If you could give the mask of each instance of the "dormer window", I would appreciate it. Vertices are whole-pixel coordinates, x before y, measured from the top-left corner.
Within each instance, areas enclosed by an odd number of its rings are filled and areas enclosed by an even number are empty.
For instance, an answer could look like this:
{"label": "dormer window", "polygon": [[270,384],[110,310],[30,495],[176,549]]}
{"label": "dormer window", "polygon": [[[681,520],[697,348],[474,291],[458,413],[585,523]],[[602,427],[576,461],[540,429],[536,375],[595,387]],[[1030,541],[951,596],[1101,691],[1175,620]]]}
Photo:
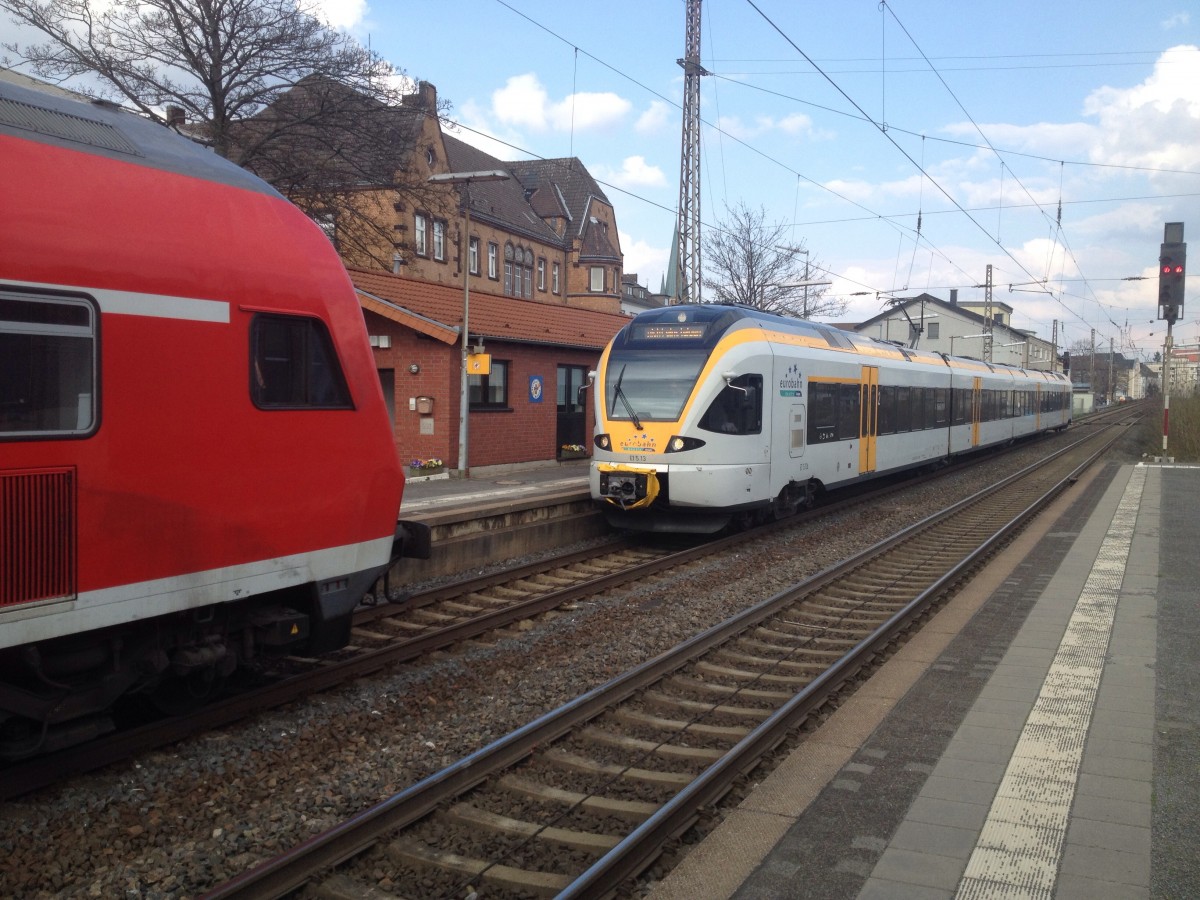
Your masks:
{"label": "dormer window", "polygon": [[436,162],[436,155],[432,147],[428,147],[426,153],[426,158],[428,166],[432,168]]}

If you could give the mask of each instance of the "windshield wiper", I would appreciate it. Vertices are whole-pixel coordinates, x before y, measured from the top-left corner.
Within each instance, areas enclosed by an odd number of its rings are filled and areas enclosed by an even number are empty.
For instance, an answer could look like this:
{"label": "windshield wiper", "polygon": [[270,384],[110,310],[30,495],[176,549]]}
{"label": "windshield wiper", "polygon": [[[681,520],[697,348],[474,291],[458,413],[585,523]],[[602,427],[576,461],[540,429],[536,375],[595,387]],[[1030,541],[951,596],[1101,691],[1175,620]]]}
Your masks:
{"label": "windshield wiper", "polygon": [[[635,427],[640,431],[643,427],[639,418],[622,390],[621,386],[626,366],[623,366],[616,382],[614,389],[614,399],[620,399],[627,413],[631,419]],[[613,411],[610,407],[610,416]]]}

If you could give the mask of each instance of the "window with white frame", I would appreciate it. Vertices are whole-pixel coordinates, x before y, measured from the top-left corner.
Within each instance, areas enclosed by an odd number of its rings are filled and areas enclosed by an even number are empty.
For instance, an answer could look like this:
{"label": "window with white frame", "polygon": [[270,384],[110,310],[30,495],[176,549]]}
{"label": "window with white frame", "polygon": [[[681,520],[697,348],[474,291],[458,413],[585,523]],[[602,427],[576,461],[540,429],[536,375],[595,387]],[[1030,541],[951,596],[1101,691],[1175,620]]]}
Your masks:
{"label": "window with white frame", "polygon": [[487,251],[488,257],[487,261],[488,265],[488,277],[493,280],[498,280],[498,244],[489,241]]}
{"label": "window with white frame", "polygon": [[546,289],[546,260],[540,257],[537,261],[537,290],[544,293]]}
{"label": "window with white frame", "polygon": [[469,272],[474,275],[479,275],[479,257],[480,243],[478,238],[469,238]]}
{"label": "window with white frame", "polygon": [[433,258],[440,261],[445,260],[445,223],[440,220],[434,220],[433,225]]}
{"label": "window with white frame", "polygon": [[940,323],[932,322],[927,327],[928,338],[932,340],[939,339],[940,331]]}
{"label": "window with white frame", "polygon": [[560,294],[560,263],[554,262],[552,265],[551,288],[553,294]]}
{"label": "window with white frame", "polygon": [[601,266],[594,266],[589,268],[589,292],[603,292],[605,284],[605,269]]}
{"label": "window with white frame", "polygon": [[426,217],[422,214],[415,214],[414,218],[413,249],[416,254],[423,256],[427,255],[427,222]]}

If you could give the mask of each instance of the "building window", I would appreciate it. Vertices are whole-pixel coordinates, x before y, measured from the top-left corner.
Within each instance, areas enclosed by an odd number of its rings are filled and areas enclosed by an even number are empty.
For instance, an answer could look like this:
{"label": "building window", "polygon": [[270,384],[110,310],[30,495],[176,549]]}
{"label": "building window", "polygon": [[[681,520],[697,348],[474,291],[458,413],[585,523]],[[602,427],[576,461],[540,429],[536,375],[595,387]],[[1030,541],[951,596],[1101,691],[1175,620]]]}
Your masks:
{"label": "building window", "polygon": [[[503,290],[505,295],[513,295],[514,291],[513,282],[514,273],[513,269],[515,252],[512,243],[506,243],[504,250],[504,285]],[[518,270],[516,274],[516,294],[520,295],[520,274]]]}
{"label": "building window", "polygon": [[605,271],[603,267],[597,266],[592,266],[589,271],[589,292],[603,292],[605,283]]}
{"label": "building window", "polygon": [[326,326],[318,319],[300,316],[270,315],[265,314],[254,317],[251,328],[251,394],[254,404],[261,409],[334,408],[352,408],[349,391]]}
{"label": "building window", "polygon": [[537,262],[537,288],[539,292],[546,292],[546,260],[540,257]]}
{"label": "building window", "polygon": [[97,312],[86,300],[23,295],[0,292],[0,439],[25,436],[80,435],[92,431],[96,425],[97,347]]}
{"label": "building window", "polygon": [[487,251],[488,255],[488,277],[493,280],[498,280],[498,245],[493,242],[489,242]]}
{"label": "building window", "polygon": [[552,265],[552,270],[551,291],[556,295],[560,293],[560,263],[554,262]]}
{"label": "building window", "polygon": [[480,243],[478,238],[469,238],[469,272],[474,275],[479,275],[479,255]]}
{"label": "building window", "polygon": [[426,216],[417,213],[414,217],[414,224],[413,247],[415,253],[422,256],[427,255],[427,225]]}
{"label": "building window", "polygon": [[468,375],[469,404],[471,409],[508,409],[508,374],[510,362],[492,359],[489,375]]}
{"label": "building window", "polygon": [[531,250],[527,249],[524,252],[524,297],[529,300],[532,296],[533,272],[533,255]]}
{"label": "building window", "polygon": [[445,223],[440,220],[434,220],[433,225],[433,259],[440,261],[444,261],[445,257]]}
{"label": "building window", "polygon": [[928,338],[932,340],[939,339],[940,332],[939,323],[934,322],[927,325]]}

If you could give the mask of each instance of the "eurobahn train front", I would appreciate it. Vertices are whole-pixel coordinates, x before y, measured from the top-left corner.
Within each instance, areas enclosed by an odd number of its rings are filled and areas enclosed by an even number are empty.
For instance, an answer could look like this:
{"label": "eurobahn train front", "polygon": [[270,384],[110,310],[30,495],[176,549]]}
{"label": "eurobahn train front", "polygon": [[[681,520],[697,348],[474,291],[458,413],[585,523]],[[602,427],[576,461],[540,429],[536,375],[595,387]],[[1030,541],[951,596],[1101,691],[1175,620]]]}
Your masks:
{"label": "eurobahn train front", "polygon": [[602,357],[594,388],[597,426],[590,476],[591,494],[614,526],[649,531],[714,532],[726,525],[738,509],[758,506],[769,494],[770,454],[763,421],[763,371],[770,371],[770,350],[756,317],[743,308],[717,305],[680,305],[642,313],[616,335]]}

